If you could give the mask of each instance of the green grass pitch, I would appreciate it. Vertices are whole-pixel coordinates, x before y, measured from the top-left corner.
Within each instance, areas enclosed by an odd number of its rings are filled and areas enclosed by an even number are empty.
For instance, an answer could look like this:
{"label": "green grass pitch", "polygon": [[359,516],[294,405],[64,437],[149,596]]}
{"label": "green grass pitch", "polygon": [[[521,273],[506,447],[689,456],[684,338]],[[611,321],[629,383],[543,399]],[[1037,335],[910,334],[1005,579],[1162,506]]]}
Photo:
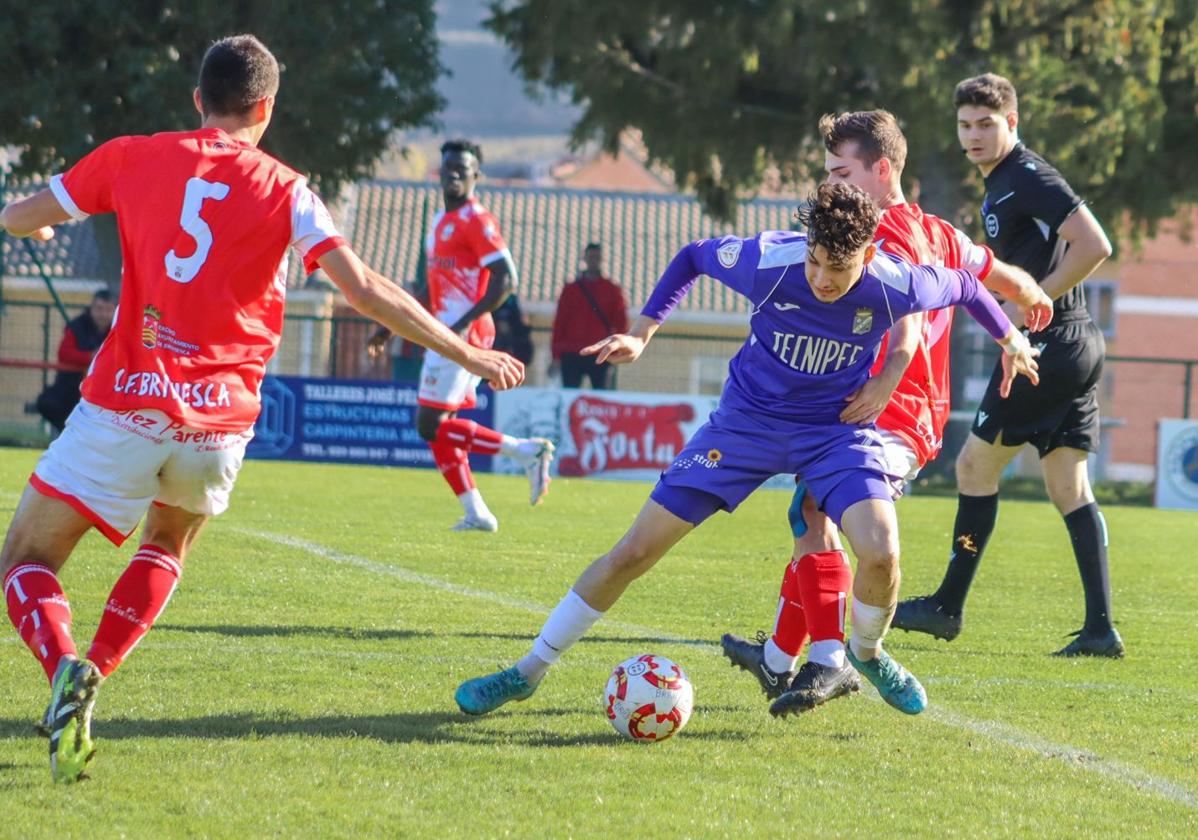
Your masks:
{"label": "green grass pitch", "polygon": [[[1109,506],[1115,616],[1130,653],[1125,661],[1061,661],[1048,656],[1081,621],[1081,592],[1065,529],[1048,503],[1006,502],[974,590],[964,634],[951,645],[894,631],[887,647],[925,682],[932,707],[917,719],[899,715],[866,690],[803,717],[773,720],[752,678],[729,667],[714,644],[725,630],[747,635],[771,623],[788,540],[785,493],[761,492],[733,516],[719,515],[664,560],[553,670],[535,697],[478,720],[459,714],[451,698],[458,682],[515,660],[579,571],[622,533],[647,495],[648,485],[558,480],[541,508],[529,509],[523,480],[481,475],[480,486],[502,523],[498,535],[449,533],[458,507],[435,472],[249,462],[242,473],[230,512],[209,524],[159,625],[100,692],[94,729],[100,750],[85,784],[52,786],[44,742],[31,733],[49,695],[40,669],[9,628],[0,634],[0,837],[28,838],[82,833],[95,837],[419,836],[688,837],[729,836],[1197,836],[1198,832],[1198,679],[1193,638],[1198,582],[1195,515]],[[609,727],[597,701],[611,666],[639,652],[656,652],[682,663],[695,686],[696,710],[685,732],[661,746],[622,742]],[[954,507],[949,499],[910,498],[900,503],[905,594],[923,593],[940,580]],[[83,649],[94,630],[106,593],[132,554],[89,534],[62,575]],[[37,453],[0,449],[0,521],[7,522]]]}

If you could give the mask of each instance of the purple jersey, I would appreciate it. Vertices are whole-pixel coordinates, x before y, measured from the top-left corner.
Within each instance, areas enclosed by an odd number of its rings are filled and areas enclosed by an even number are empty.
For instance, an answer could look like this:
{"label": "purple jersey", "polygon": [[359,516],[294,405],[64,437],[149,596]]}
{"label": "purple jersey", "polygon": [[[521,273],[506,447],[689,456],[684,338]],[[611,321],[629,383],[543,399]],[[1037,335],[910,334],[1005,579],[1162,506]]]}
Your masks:
{"label": "purple jersey", "polygon": [[1010,321],[975,276],[966,271],[909,264],[880,251],[866,267],[864,277],[845,295],[832,303],[817,300],[804,274],[808,240],[802,233],[769,230],[747,240],[732,236],[693,242],[678,253],[663,274],[641,313],[661,323],[702,273],[711,276],[748,298],[753,303],[748,340],[729,363],[729,374],[720,405],[809,424],[836,423],[849,395],[864,385],[884,334],[898,319],[909,314],[962,304],[995,339],[1006,336]]}

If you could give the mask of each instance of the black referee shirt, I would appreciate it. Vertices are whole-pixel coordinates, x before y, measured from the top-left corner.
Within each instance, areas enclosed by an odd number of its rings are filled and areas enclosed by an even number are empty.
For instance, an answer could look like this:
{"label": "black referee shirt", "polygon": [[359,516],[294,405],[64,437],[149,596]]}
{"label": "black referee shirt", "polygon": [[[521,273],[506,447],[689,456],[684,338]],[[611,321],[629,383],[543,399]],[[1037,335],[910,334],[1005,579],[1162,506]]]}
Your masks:
{"label": "black referee shirt", "polygon": [[[1057,266],[1068,244],[1056,234],[1062,223],[1083,203],[1058,171],[1037,154],[1018,143],[984,180],[986,191],[981,210],[981,217],[989,245],[1000,260],[1021,267],[1040,283]],[[1087,312],[1082,283],[1054,301],[1054,320],[1068,312],[1076,317]]]}

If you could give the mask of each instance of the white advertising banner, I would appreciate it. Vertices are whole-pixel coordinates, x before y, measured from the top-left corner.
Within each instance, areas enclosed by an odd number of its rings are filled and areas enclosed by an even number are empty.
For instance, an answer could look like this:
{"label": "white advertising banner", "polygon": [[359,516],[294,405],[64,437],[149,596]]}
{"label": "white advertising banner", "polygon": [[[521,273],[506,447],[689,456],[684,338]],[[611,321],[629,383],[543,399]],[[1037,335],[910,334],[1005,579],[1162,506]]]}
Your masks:
{"label": "white advertising banner", "polygon": [[1155,503],[1157,507],[1188,510],[1198,510],[1198,421],[1166,419],[1158,422],[1158,444]]}
{"label": "white advertising banner", "polygon": [[[554,475],[632,480],[654,480],[670,464],[692,434],[705,422],[718,403],[718,397],[548,388],[520,388],[495,395],[495,427],[508,435],[545,437],[554,441],[557,447],[553,470]],[[492,470],[501,473],[522,473],[522,468],[512,460],[496,456]]]}
{"label": "white advertising banner", "polygon": [[[494,394],[495,427],[507,435],[545,437],[554,441],[557,448],[552,473],[557,476],[653,481],[672,463],[687,441],[718,405],[718,396],[712,396],[524,387]],[[524,470],[515,462],[497,455],[493,461],[493,472],[517,474]],[[793,477],[781,476],[766,482],[765,487],[793,488]]]}

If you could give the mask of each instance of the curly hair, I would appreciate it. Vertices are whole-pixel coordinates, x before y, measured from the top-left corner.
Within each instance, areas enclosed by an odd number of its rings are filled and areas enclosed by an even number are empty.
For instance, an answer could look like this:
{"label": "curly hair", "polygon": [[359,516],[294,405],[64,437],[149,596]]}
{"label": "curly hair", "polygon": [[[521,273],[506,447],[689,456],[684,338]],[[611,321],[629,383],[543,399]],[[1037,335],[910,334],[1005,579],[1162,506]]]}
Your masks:
{"label": "curly hair", "polygon": [[795,218],[806,228],[809,246],[820,245],[825,249],[831,266],[837,268],[845,266],[872,242],[880,219],[880,211],[867,193],[855,186],[843,183],[824,183],[795,214]]}
{"label": "curly hair", "polygon": [[476,159],[481,167],[483,160],[483,155],[480,145],[473,141],[465,138],[454,138],[443,143],[440,148],[440,153],[442,157],[452,153],[467,154],[472,154]]}

